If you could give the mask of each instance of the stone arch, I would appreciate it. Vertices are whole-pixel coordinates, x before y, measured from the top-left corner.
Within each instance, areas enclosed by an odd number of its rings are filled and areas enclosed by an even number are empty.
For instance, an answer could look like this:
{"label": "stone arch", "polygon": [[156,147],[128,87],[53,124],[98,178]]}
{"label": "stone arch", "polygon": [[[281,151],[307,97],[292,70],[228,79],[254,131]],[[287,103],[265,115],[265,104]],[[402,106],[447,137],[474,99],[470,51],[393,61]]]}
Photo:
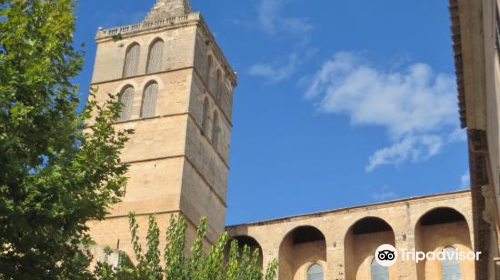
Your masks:
{"label": "stone arch", "polygon": [[131,119],[132,115],[133,105],[134,101],[135,89],[133,86],[128,84],[128,85],[124,86],[121,91],[119,100],[122,105],[121,112],[119,117],[119,121],[126,121]]}
{"label": "stone arch", "polygon": [[162,70],[163,66],[164,49],[165,47],[164,40],[160,38],[155,38],[152,42],[149,47],[147,62],[146,74],[159,72]]}
{"label": "stone arch", "polygon": [[125,55],[123,71],[123,75],[121,75],[125,78],[130,77],[137,75],[138,71],[138,67],[140,56],[140,44],[136,42],[133,42],[127,47]]}
{"label": "stone arch", "polygon": [[141,118],[150,118],[155,116],[156,114],[156,110],[158,95],[159,87],[158,83],[154,80],[150,80],[146,85],[144,89],[142,100],[141,111]]}
{"label": "stone arch", "polygon": [[279,280],[302,280],[307,274],[307,270],[312,264],[316,263],[326,268],[327,257],[326,254],[326,242],[325,235],[316,227],[306,225],[297,227],[286,234],[279,247]]}
{"label": "stone arch", "polygon": [[[362,218],[357,221],[350,227],[345,236],[344,243],[344,250],[345,268],[346,280],[366,280],[372,278],[372,264],[377,248],[384,244],[395,246],[395,234],[393,228],[384,220],[378,217],[373,217],[371,216]],[[391,276],[396,274],[396,265],[392,265],[389,272]]]}
{"label": "stone arch", "polygon": [[256,251],[256,249],[259,253],[259,264],[262,269],[263,265],[263,250],[261,246],[258,241],[254,238],[250,236],[244,235],[240,235],[230,238],[230,239],[226,247],[225,252],[226,258],[229,254],[230,249],[232,241],[237,241],[240,256],[245,246],[249,248],[252,253]]}
{"label": "stone arch", "polygon": [[[469,225],[464,215],[454,208],[448,207],[437,207],[428,211],[420,217],[415,226],[415,249],[425,253],[432,252],[437,253],[448,247],[456,248],[461,252],[473,252]],[[424,260],[417,263],[417,275],[419,280],[429,280],[442,279],[442,269],[440,260]],[[474,279],[474,261],[465,260],[460,262],[460,267],[462,276],[462,280],[470,280]]]}

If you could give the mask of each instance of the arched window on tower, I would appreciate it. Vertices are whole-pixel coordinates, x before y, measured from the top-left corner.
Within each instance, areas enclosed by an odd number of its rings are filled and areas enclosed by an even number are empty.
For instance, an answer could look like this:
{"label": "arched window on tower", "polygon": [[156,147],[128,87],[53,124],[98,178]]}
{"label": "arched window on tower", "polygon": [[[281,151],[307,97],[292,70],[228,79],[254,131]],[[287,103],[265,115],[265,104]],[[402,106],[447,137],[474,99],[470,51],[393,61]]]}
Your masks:
{"label": "arched window on tower", "polygon": [[205,77],[206,84],[208,89],[210,90],[210,85],[211,73],[213,65],[213,59],[211,55],[209,55],[208,58],[206,70]]}
{"label": "arched window on tower", "polygon": [[162,70],[162,66],[164,47],[164,41],[160,39],[156,39],[151,45],[149,51],[148,58],[147,73],[154,73],[159,72]]}
{"label": "arched window on tower", "polygon": [[314,264],[310,266],[307,272],[307,280],[323,280],[324,278],[323,267],[318,264]]}
{"label": "arched window on tower", "polygon": [[119,121],[126,121],[130,119],[132,114],[133,101],[134,97],[134,88],[131,86],[126,86],[122,91],[120,99],[120,103],[122,104],[122,110],[120,116]]}
{"label": "arched window on tower", "polygon": [[212,137],[212,142],[215,147],[219,146],[218,145],[220,135],[220,131],[219,116],[217,111],[214,111],[213,118]]}
{"label": "arched window on tower", "polygon": [[203,112],[202,127],[202,131],[205,135],[206,134],[209,120],[209,114],[210,106],[208,97],[205,97],[203,107]]}
{"label": "arched window on tower", "polygon": [[445,255],[445,260],[441,261],[442,271],[442,279],[445,280],[462,280],[462,277],[460,265],[458,258],[458,254],[456,248],[452,247],[446,247],[443,251]]}
{"label": "arched window on tower", "polygon": [[142,103],[141,113],[141,117],[143,118],[147,118],[154,117],[156,114],[156,107],[158,91],[158,83],[154,82],[150,82],[147,86],[144,91]]}
{"label": "arched window on tower", "polygon": [[382,266],[377,262],[375,258],[374,258],[371,264],[371,280],[389,280],[389,268],[387,267]]}
{"label": "arched window on tower", "polygon": [[220,70],[217,70],[216,79],[215,96],[216,100],[219,101],[220,101],[221,97],[221,88],[222,75]]}
{"label": "arched window on tower", "polygon": [[123,77],[129,77],[137,75],[137,71],[138,67],[140,52],[140,48],[139,44],[135,43],[132,44],[132,45],[128,47],[125,58],[124,68],[123,73]]}

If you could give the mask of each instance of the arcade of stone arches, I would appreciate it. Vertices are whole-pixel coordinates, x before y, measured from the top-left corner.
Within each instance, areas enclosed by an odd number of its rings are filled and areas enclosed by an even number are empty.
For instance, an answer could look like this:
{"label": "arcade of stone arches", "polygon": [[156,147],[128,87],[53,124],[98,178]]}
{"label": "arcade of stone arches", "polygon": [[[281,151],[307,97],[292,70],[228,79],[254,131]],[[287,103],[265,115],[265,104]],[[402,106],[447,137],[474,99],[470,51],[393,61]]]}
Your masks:
{"label": "arcade of stone arches", "polygon": [[[389,244],[396,247],[396,233],[389,223],[380,218],[369,216],[356,221],[347,231],[343,244],[345,280],[388,280],[397,279],[401,265],[400,259],[392,267],[382,267],[375,259],[375,253],[378,247],[383,244]],[[328,265],[327,252],[328,248],[325,236],[317,227],[305,225],[291,230],[279,244],[279,280],[320,280],[333,279],[328,276]],[[472,245],[470,229],[465,217],[453,208],[439,207],[428,212],[419,219],[414,230],[414,243],[416,251],[429,252],[472,252]],[[446,260],[431,260],[414,263],[414,267],[418,280],[474,280],[474,261],[446,257]],[[259,243],[253,236],[234,236],[241,247],[248,246],[253,250],[259,250],[261,255],[265,253]]]}

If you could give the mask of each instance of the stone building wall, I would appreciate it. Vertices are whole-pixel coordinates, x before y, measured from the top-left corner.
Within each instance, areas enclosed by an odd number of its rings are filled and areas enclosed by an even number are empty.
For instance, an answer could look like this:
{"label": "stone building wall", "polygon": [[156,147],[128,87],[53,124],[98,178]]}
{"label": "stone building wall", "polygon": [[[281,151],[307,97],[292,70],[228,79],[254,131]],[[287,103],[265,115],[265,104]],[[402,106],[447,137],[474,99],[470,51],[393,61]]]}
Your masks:
{"label": "stone building wall", "polygon": [[473,207],[473,216],[475,232],[475,242],[478,250],[483,252],[483,257],[477,264],[476,276],[478,280],[491,280],[500,278],[499,242],[500,220],[500,74],[500,0],[450,0],[450,10],[452,25],[452,34],[458,90],[460,116],[462,127],[467,128],[469,149],[469,154]]}
{"label": "stone building wall", "polygon": [[[130,165],[123,201],[112,208],[105,221],[93,221],[89,223],[91,235],[98,244],[121,250],[132,256],[128,216],[131,211],[136,214],[142,238],[146,234],[149,215],[155,214],[162,229],[166,229],[171,215],[183,215],[189,222],[188,243],[192,241],[199,219],[203,216],[207,217],[207,242],[214,244],[224,229],[225,219],[230,138],[232,126],[231,120],[233,89],[236,85],[236,77],[199,13],[190,13],[189,3],[184,0],[159,0],[143,22],[133,25],[99,30],[96,37],[97,51],[91,87],[97,90],[95,100],[101,104],[109,100],[109,95],[118,96],[128,88],[133,87],[134,95],[129,104],[131,115],[115,123],[116,129],[131,129],[135,131],[122,152],[121,159]],[[143,117],[146,88],[154,82],[158,88],[153,116]],[[159,61],[161,67],[152,73],[147,69],[154,43],[163,41],[161,52],[157,48],[154,53],[162,53],[162,57],[153,61]],[[132,48],[139,45],[138,55],[132,60],[126,58]],[[128,76],[129,69],[130,61],[137,61],[137,71]]]}
{"label": "stone building wall", "polygon": [[[371,265],[375,251],[381,244],[392,244],[398,249],[414,249],[426,252],[440,252],[448,245],[465,252],[473,252],[473,236],[471,206],[471,196],[469,191],[453,193],[408,199],[372,205],[344,209],[242,225],[231,226],[227,228],[230,236],[241,239],[245,237],[255,240],[262,248],[264,266],[274,259],[279,259],[280,269],[279,280],[307,280],[307,268],[316,263],[322,266],[325,274],[324,279],[347,280],[371,280]],[[418,265],[412,261],[399,260],[389,271],[391,280],[401,279],[410,280],[441,280],[440,263],[435,261],[424,262]],[[466,261],[460,264],[463,280],[474,280],[474,262]]]}

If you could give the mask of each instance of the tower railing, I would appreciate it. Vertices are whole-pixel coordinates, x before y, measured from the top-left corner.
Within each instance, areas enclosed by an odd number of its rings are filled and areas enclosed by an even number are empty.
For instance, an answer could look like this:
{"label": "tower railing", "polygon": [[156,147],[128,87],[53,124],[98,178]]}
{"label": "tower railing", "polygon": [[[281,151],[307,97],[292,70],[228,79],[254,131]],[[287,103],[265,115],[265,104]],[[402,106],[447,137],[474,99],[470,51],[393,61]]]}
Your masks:
{"label": "tower railing", "polygon": [[[144,21],[138,24],[128,25],[124,26],[105,29],[100,28],[96,35],[96,39],[100,39],[110,37],[118,36],[145,30],[152,29],[165,26],[172,25],[186,21],[189,19],[190,15],[184,15],[180,16],[167,18],[162,18],[151,21]],[[194,14],[195,16],[198,14]]]}

